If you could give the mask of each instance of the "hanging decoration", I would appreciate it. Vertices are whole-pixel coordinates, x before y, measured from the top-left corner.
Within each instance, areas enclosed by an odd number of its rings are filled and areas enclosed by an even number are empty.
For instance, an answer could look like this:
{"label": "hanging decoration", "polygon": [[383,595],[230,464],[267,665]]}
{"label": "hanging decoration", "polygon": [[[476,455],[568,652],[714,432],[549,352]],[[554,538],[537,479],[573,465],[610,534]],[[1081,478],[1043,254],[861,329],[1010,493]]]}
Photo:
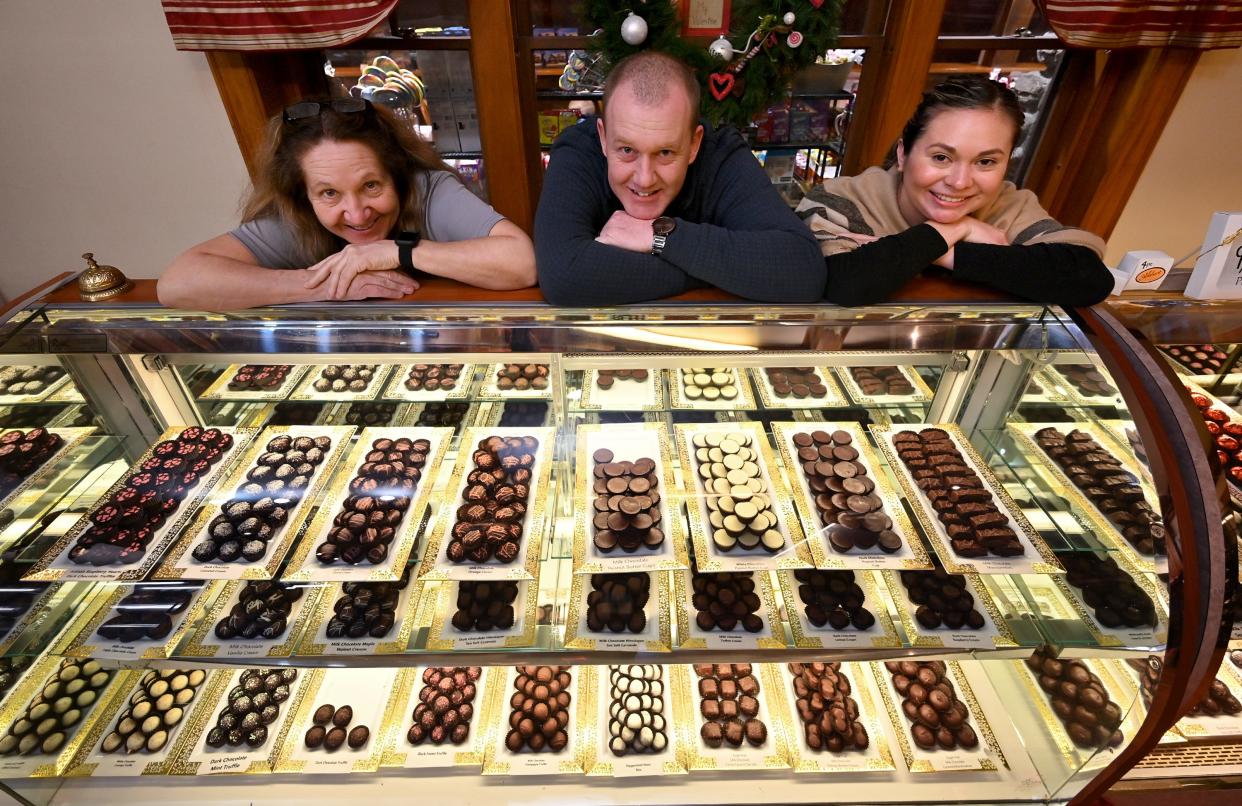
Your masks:
{"label": "hanging decoration", "polygon": [[666,52],[686,62],[699,77],[703,90],[701,114],[716,124],[727,123],[743,128],[761,111],[784,95],[794,73],[807,66],[835,44],[843,0],[733,0],[729,37],[719,37],[706,46],[682,37],[677,11],[671,0],[583,0],[583,17],[589,27],[598,28],[593,49],[610,65],[629,55],[648,49]]}

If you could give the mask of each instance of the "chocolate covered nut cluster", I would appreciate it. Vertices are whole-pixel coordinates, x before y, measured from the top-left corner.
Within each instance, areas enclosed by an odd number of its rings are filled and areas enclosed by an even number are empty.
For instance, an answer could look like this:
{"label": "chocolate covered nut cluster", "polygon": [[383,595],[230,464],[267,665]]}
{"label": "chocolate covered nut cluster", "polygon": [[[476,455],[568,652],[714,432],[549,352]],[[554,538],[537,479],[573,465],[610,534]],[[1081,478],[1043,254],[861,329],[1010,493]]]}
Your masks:
{"label": "chocolate covered nut cluster", "polygon": [[784,548],[784,537],[778,528],[779,524],[768,483],[762,476],[759,453],[750,434],[742,432],[709,432],[694,435],[691,440],[698,474],[704,488],[713,545],[722,552],[759,549],[768,553],[774,553]]}
{"label": "chocolate covered nut cluster", "polygon": [[287,525],[289,512],[301,501],[332,446],[330,436],[317,437],[280,435],[269,440],[265,451],[247,472],[246,479],[220,507],[220,512],[207,526],[207,536],[192,549],[192,557],[199,562],[256,562],[266,557],[269,542]]}
{"label": "chocolate covered nut cluster", "polygon": [[522,391],[531,389],[540,390],[548,388],[549,367],[545,364],[514,364],[503,364],[496,370],[496,385],[499,390],[511,390]]}
{"label": "chocolate covered nut cluster", "polygon": [[833,549],[842,554],[854,549],[867,550],[877,547],[885,553],[895,553],[904,544],[893,528],[893,520],[884,510],[883,499],[875,492],[876,482],[870,477],[850,434],[842,429],[833,432],[817,431],[796,433],[791,437],[804,478],[813,496],[813,503]]}
{"label": "chocolate covered nut cluster", "polygon": [[1148,555],[1165,553],[1165,529],[1158,515],[1146,501],[1137,478],[1123,467],[1113,454],[1099,445],[1092,436],[1078,429],[1064,433],[1053,427],[1038,430],[1034,436],[1037,445],[1060,466],[1072,483],[1103,513],[1135,550]]}
{"label": "chocolate covered nut cluster", "polygon": [[1086,397],[1102,396],[1106,397],[1116,395],[1118,391],[1109,384],[1106,376],[1090,365],[1077,365],[1055,364],[1052,367],[1082,395]]}
{"label": "chocolate covered nut cluster", "polygon": [[324,367],[317,378],[313,383],[314,390],[320,392],[333,392],[338,393],[349,392],[358,393],[366,391],[376,376],[379,364],[364,364],[362,365],[329,365]]}
{"label": "chocolate covered nut cluster", "polygon": [[306,732],[304,738],[305,747],[313,750],[321,748],[328,752],[334,752],[346,743],[351,751],[361,749],[370,738],[370,729],[364,725],[349,726],[353,719],[353,708],[347,704],[336,709],[330,704],[319,705],[312,717],[313,724]]}
{"label": "chocolate covered nut cluster", "polygon": [[923,750],[941,749],[950,750],[960,748],[969,750],[978,746],[978,737],[969,723],[968,708],[957,698],[953,684],[946,678],[946,664],[942,661],[889,661],[884,664],[892,676],[893,687],[903,699],[901,704],[902,712],[911,723],[911,735],[916,745]]}
{"label": "chocolate covered nut cluster", "polygon": [[568,744],[571,696],[568,690],[572,682],[571,666],[535,666],[516,666],[519,673],[514,680],[514,692],[510,699],[509,731],[504,743],[509,752],[516,753],[523,751],[560,753]]}
{"label": "chocolate covered nut cluster", "polygon": [[698,679],[697,690],[700,697],[699,712],[704,721],[700,729],[700,737],[708,747],[717,748],[726,745],[737,749],[745,742],[753,747],[763,746],[769,737],[766,725],[759,717],[760,704],[758,698],[760,686],[750,664],[695,664],[693,668]]}
{"label": "chocolate covered nut cluster", "polygon": [[596,385],[599,389],[606,390],[611,388],[616,381],[624,381],[640,382],[648,380],[649,372],[645,369],[620,369],[614,370],[602,369],[597,371]]}
{"label": "chocolate covered nut cluster", "polygon": [[410,367],[404,383],[406,389],[412,391],[434,391],[441,390],[448,391],[457,388],[464,364],[415,364]]}
{"label": "chocolate covered nut cluster", "polygon": [[587,596],[587,626],[591,632],[640,633],[646,629],[647,619],[644,610],[650,597],[650,575],[644,571],[630,573],[592,574],[590,578],[591,590]]}
{"label": "chocolate covered nut cluster", "polygon": [[[19,680],[22,674],[32,664],[32,658],[28,656],[7,656],[0,658],[0,700],[4,697],[12,686]],[[4,634],[1,629],[0,634]]]}
{"label": "chocolate covered nut cluster", "polygon": [[44,428],[36,428],[27,432],[12,430],[0,435],[0,499],[22,484],[22,482],[47,461],[65,442],[59,434],[48,431]]}
{"label": "chocolate covered nut cluster", "polygon": [[484,582],[462,581],[458,583],[457,608],[452,618],[452,624],[457,630],[465,632],[482,632],[511,629],[515,622],[514,603],[519,592],[516,582],[504,581]]}
{"label": "chocolate covered nut cluster", "polygon": [[229,381],[227,385],[230,391],[262,391],[278,388],[285,380],[292,369],[291,365],[255,365],[249,364],[241,367]]}
{"label": "chocolate covered nut cluster", "polygon": [[32,367],[6,367],[0,371],[0,395],[34,395],[43,391],[52,383],[64,375],[65,371],[60,366]]}
{"label": "chocolate covered nut cluster", "polygon": [[1163,348],[1166,353],[1180,364],[1196,374],[1211,374],[1220,372],[1228,358],[1228,354],[1225,345],[1207,344],[1169,346]]}
{"label": "chocolate covered nut cluster", "polygon": [[758,614],[761,604],[751,572],[733,572],[703,573],[693,572],[692,583],[692,604],[697,611],[695,619],[697,626],[704,631],[718,630],[729,633],[739,627],[748,632],[755,633],[763,629],[763,620]]}
{"label": "chocolate covered nut cluster", "polygon": [[[1207,716],[1234,715],[1242,713],[1242,704],[1232,693],[1227,685],[1217,677],[1212,683],[1206,695],[1190,709],[1188,716]],[[1146,660],[1139,658],[1130,658],[1127,662],[1139,672],[1142,696],[1146,707],[1150,707],[1163,670],[1163,661],[1157,656],[1151,655]]]}
{"label": "chocolate covered nut cluster", "polygon": [[659,479],[654,461],[645,457],[633,462],[627,461],[616,462],[614,453],[610,449],[600,448],[593,453],[593,512],[594,545],[601,553],[610,553],[618,549],[630,553],[640,548],[657,549],[664,543],[664,533],[659,525],[661,521]]}
{"label": "chocolate covered nut cluster", "polygon": [[352,565],[365,561],[373,565],[383,563],[388,557],[389,549],[408,509],[411,499],[422,479],[431,444],[427,439],[390,438],[382,437],[374,440],[369,451],[348,485],[349,496],[334,517],[333,526],[325,541],[316,548],[316,556],[320,563],[327,565],[340,561]]}
{"label": "chocolate covered nut cluster", "polygon": [[825,398],[827,394],[827,386],[814,367],[765,367],[764,371],[774,393],[778,398],[817,399]]}
{"label": "chocolate covered nut cluster", "polygon": [[233,445],[233,437],[217,429],[192,426],[183,430],[176,438],[158,443],[151,450],[151,457],[143,462],[126,479],[122,487],[98,505],[88,516],[92,526],[80,535],[75,545],[68,553],[68,559],[76,564],[100,566],[135,563],[141,560],[148,545],[162,525],[176,512],[189,489],[216,464]]}
{"label": "chocolate covered nut cluster", "polygon": [[171,736],[186,714],[206,676],[206,671],[199,669],[151,671],[146,672],[140,681],[138,690],[131,696],[128,704],[121,713],[112,731],[105,736],[100,745],[100,751],[105,754],[158,753],[166,747]]}
{"label": "chocolate covered nut cluster", "polygon": [[160,640],[167,637],[173,630],[173,617],[185,611],[203,583],[195,581],[171,581],[137,584],[130,593],[118,601],[112,610],[115,614],[102,623],[95,632],[106,640],[128,643],[146,640]]}
{"label": "chocolate covered nut cluster", "polygon": [[1123,734],[1118,730],[1123,715],[1119,706],[1111,700],[1100,679],[1080,661],[1057,659],[1047,648],[1037,649],[1024,663],[1037,677],[1040,688],[1048,698],[1054,712],[1063,724],[1071,740],[1079,747],[1088,748],[1119,745],[1123,740]]}
{"label": "chocolate covered nut cluster", "polygon": [[967,629],[976,630],[983,628],[985,624],[984,616],[974,607],[974,597],[968,589],[964,575],[947,573],[936,560],[937,567],[930,571],[900,571],[900,579],[910,601],[917,606],[914,617],[924,629],[936,629],[943,628],[951,630]]}
{"label": "chocolate covered nut cluster", "polygon": [[1191,391],[1190,396],[1204,421],[1205,426],[1212,439],[1217,458],[1228,479],[1236,485],[1242,486],[1242,422],[1232,422],[1229,413],[1217,406],[1206,395]]}
{"label": "chocolate covered nut cluster", "polygon": [[499,427],[532,427],[541,426],[547,418],[548,403],[544,401],[525,401],[511,400],[504,403],[502,414],[498,423]]}
{"label": "chocolate covered nut cluster", "polygon": [[999,510],[992,496],[974,470],[968,464],[947,433],[940,428],[926,428],[918,432],[902,431],[893,435],[894,448],[917,484],[930,501],[949,538],[953,552],[964,557],[980,557],[993,554],[1003,558],[1025,554],[1025,549],[1008,523],[1008,517]]}
{"label": "chocolate covered nut cluster", "polygon": [[481,440],[471,457],[473,468],[467,476],[451,537],[446,550],[448,559],[455,564],[487,562],[494,559],[503,564],[511,564],[519,556],[534,464],[539,442],[534,436],[512,437],[491,436]]}
{"label": "chocolate covered nut cluster", "polygon": [[616,757],[644,753],[653,754],[662,752],[668,747],[667,722],[664,716],[665,703],[662,667],[655,665],[609,666],[609,707],[608,746],[611,753]]}
{"label": "chocolate covered nut cluster", "polygon": [[1111,556],[1099,557],[1092,554],[1079,552],[1066,552],[1058,555],[1067,573],[1065,579],[1068,584],[1080,590],[1083,601],[1093,609],[1096,620],[1102,625],[1109,628],[1155,627],[1158,623],[1154,602],[1129,574],[1122,570]]}
{"label": "chocolate covered nut cluster", "polygon": [[333,603],[333,614],[326,626],[326,636],[331,639],[352,638],[383,638],[391,632],[396,620],[396,611],[402,591],[409,585],[409,572],[407,568],[398,582],[347,582],[342,584],[342,595]]}
{"label": "chocolate covered nut cluster", "polygon": [[228,692],[225,705],[218,713],[216,725],[208,730],[205,739],[207,746],[213,748],[245,746],[253,750],[263,746],[269,737],[268,727],[279,718],[281,706],[289,697],[291,687],[298,678],[298,669],[286,668],[282,669],[247,669],[242,672],[237,683]]}
{"label": "chocolate covered nut cluster", "polygon": [[682,393],[686,399],[691,401],[701,399],[706,401],[733,400],[738,396],[737,379],[732,369],[727,367],[695,367],[693,368],[682,368],[678,371]]}
{"label": "chocolate covered nut cluster", "polygon": [[387,425],[391,423],[396,412],[397,404],[392,402],[384,401],[359,401],[351,404],[346,412],[344,420],[347,425],[378,426]]}
{"label": "chocolate covered nut cluster", "polygon": [[841,663],[789,663],[787,668],[793,679],[797,713],[802,723],[806,744],[814,751],[826,751],[834,753],[865,750],[869,745],[869,737],[864,724],[860,721],[858,705],[850,695],[852,691],[851,683],[841,668]]}
{"label": "chocolate covered nut cluster", "polygon": [[911,395],[915,390],[899,367],[890,365],[873,367],[850,367],[849,370],[854,380],[865,395]]}
{"label": "chocolate covered nut cluster", "polygon": [[[456,745],[464,744],[469,738],[477,693],[477,685],[482,673],[481,666],[464,667],[427,667],[422,674],[423,685],[411,718],[413,723],[407,732],[406,739],[409,744],[417,746],[427,742],[438,746],[446,742]],[[548,710],[546,704],[540,713]]]}
{"label": "chocolate covered nut cluster", "polygon": [[301,598],[304,592],[303,586],[274,581],[247,581],[239,594],[239,599],[226,616],[217,623],[214,629],[215,636],[222,641],[241,639],[273,640],[282,636],[287,629],[289,616],[296,601]]}
{"label": "chocolate covered nut cluster", "polygon": [[804,607],[804,613],[808,621],[818,629],[828,625],[836,631],[851,628],[862,630],[870,629],[875,623],[875,617],[864,605],[865,593],[855,580],[855,571],[843,570],[797,569],[793,574],[798,583],[798,596]]}
{"label": "chocolate covered nut cluster", "polygon": [[52,755],[60,751],[75,727],[93,707],[102,691],[112,678],[113,672],[103,669],[96,661],[65,658],[61,661],[56,670],[48,676],[40,689],[0,739],[0,756],[23,755]]}
{"label": "chocolate covered nut cluster", "polygon": [[435,427],[460,425],[469,409],[469,403],[461,401],[433,401],[424,404],[415,424],[417,426],[431,426]]}

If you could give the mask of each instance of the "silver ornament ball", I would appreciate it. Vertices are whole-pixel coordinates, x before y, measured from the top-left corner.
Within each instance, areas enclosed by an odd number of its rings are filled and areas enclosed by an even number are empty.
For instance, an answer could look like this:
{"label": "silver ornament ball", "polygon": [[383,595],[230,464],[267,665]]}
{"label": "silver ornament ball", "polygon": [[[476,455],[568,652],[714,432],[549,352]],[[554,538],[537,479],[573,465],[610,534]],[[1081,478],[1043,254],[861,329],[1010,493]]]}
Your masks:
{"label": "silver ornament ball", "polygon": [[791,25],[795,22],[796,18],[794,12],[790,11],[785,13],[783,17],[783,21],[785,25]]}
{"label": "silver ornament ball", "polygon": [[628,45],[637,46],[646,40],[648,32],[648,26],[645,19],[631,12],[621,24],[621,37]]}
{"label": "silver ornament ball", "polygon": [[734,55],[734,48],[728,40],[721,36],[710,44],[708,48],[709,54],[715,58],[726,62],[731,60]]}

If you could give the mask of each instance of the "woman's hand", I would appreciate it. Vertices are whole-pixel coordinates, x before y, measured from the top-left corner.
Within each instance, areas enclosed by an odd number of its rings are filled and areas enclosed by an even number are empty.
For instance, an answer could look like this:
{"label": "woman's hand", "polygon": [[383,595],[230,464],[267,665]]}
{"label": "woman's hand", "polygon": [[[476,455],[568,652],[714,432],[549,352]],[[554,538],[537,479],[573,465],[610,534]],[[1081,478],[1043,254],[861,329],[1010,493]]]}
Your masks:
{"label": "woman's hand", "polygon": [[1011,244],[1005,232],[993,226],[971,217],[966,217],[964,220],[969,228],[967,235],[962,239],[968,242],[1006,246]]}
{"label": "woman's hand", "polygon": [[961,242],[983,243],[997,245],[1009,245],[1009,240],[1002,230],[971,217],[967,216],[951,224],[943,224],[931,221],[926,222],[938,230],[949,246],[948,251],[932,263],[952,271],[954,265],[955,244]]}
{"label": "woman's hand", "polygon": [[417,282],[401,272],[389,269],[390,270],[370,271],[362,272],[355,276],[343,295],[338,299],[347,300],[361,300],[375,298],[398,299],[416,290],[419,286]]}
{"label": "woman's hand", "polygon": [[[309,274],[305,288],[315,288],[326,282],[326,299],[354,299],[348,295],[356,277],[365,272],[377,272],[395,270],[399,265],[397,247],[394,241],[385,240],[364,244],[347,244],[341,251],[329,256],[307,270]],[[412,290],[418,286],[407,277],[407,286],[414,284]]]}

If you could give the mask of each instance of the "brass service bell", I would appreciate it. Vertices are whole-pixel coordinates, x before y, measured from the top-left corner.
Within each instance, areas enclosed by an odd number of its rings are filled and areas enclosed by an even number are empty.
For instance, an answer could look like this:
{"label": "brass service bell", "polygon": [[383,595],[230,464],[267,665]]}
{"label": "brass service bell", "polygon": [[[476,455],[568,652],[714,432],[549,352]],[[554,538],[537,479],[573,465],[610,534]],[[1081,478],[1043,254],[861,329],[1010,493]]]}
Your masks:
{"label": "brass service bell", "polygon": [[88,267],[78,278],[79,291],[81,298],[87,301],[100,301],[127,292],[133,288],[133,283],[116,267],[96,263],[93,253],[85,253],[81,256],[87,261]]}

